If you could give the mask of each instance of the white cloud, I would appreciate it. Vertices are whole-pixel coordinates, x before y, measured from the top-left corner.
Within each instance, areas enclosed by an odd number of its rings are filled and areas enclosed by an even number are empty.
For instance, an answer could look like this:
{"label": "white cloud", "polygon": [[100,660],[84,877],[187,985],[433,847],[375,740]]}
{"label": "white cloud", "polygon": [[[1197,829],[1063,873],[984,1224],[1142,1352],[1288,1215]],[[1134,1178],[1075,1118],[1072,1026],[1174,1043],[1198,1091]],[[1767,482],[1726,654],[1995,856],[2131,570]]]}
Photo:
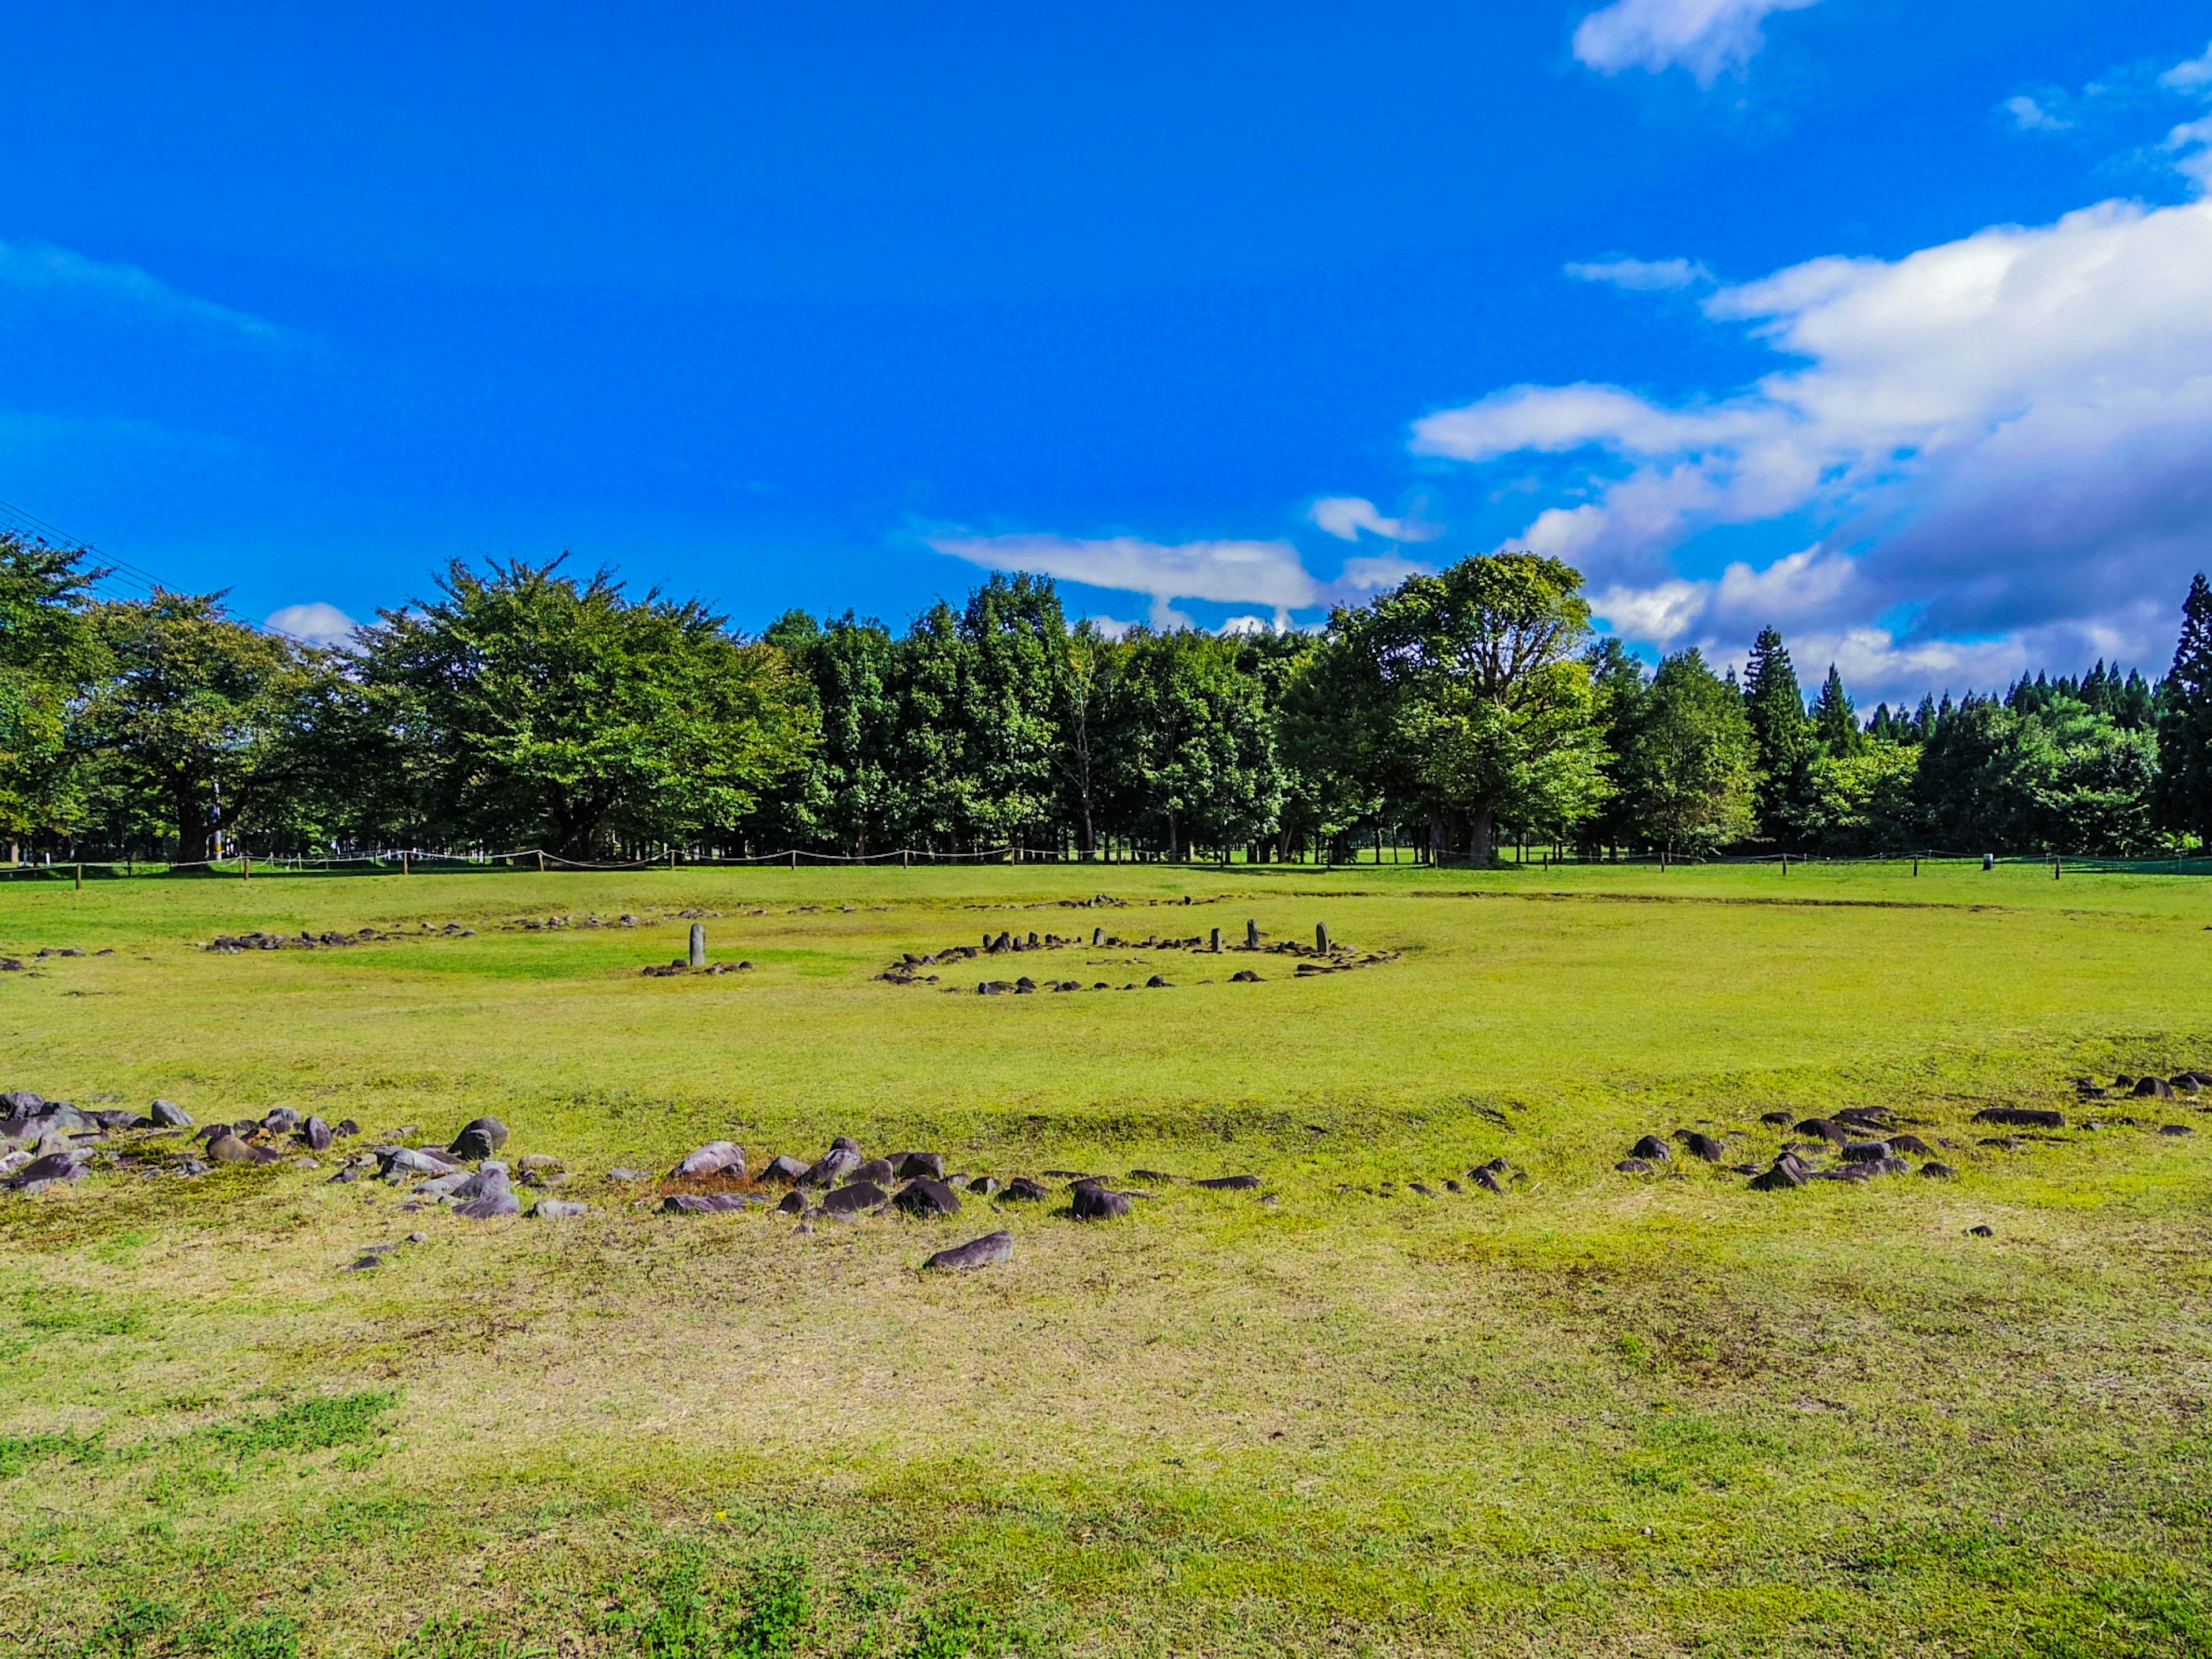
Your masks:
{"label": "white cloud", "polygon": [[2047,110],[2034,98],[2023,94],[2007,99],[2002,106],[2012,118],[2016,129],[2024,131],[2051,131],[2066,130],[2073,125],[2072,122],[2060,118]]}
{"label": "white cloud", "polygon": [[2160,84],[2169,88],[2187,92],[2212,89],[2212,45],[2209,45],[2205,52],[2201,57],[2176,64],[2160,77]]}
{"label": "white cloud", "polygon": [[1128,536],[1084,540],[1045,533],[989,537],[933,537],[927,541],[934,550],[992,569],[1032,571],[1066,581],[1147,595],[1152,601],[1151,621],[1157,627],[1188,626],[1190,618],[1173,607],[1176,599],[1267,605],[1285,626],[1291,610],[1324,604],[1327,590],[1302,566],[1296,548],[1287,541],[1203,541],[1167,545]]}
{"label": "white cloud", "polygon": [[[1878,675],[1936,674],[2019,660],[2027,641],[2051,663],[2102,655],[2156,669],[2172,650],[2175,608],[2190,574],[2212,556],[2212,204],[2203,198],[2165,209],[2110,201],[2039,227],[1999,226],[1892,261],[1823,258],[1712,295],[1704,305],[1711,320],[1745,324],[1790,361],[1746,389],[1674,404],[1611,386],[1517,386],[1414,423],[1412,448],[1478,465],[1529,453],[1558,457],[1555,500],[1514,541],[1582,563],[1617,628],[1666,643],[1794,617]],[[1759,570],[1735,564],[1715,580],[1693,579],[1675,566],[1677,549],[1705,529],[1804,520],[1822,532],[1816,545]],[[2201,162],[2212,136],[2191,125],[2172,147]]]}
{"label": "white cloud", "polygon": [[359,624],[334,605],[319,601],[287,605],[269,615],[264,625],[267,629],[318,645],[334,646],[349,641]]}
{"label": "white cloud", "polygon": [[288,337],[289,331],[263,319],[179,291],[139,268],[127,264],[95,261],[75,252],[40,243],[0,241],[0,286],[23,291],[80,295],[271,342]]}
{"label": "white cloud", "polygon": [[1650,262],[1625,258],[1599,262],[1571,262],[1564,266],[1565,275],[1577,281],[1607,284],[1633,292],[1675,291],[1714,282],[1711,272],[1701,263],[1680,258]]}
{"label": "white cloud", "polygon": [[1414,515],[1392,519],[1382,515],[1372,502],[1364,498],[1328,497],[1317,500],[1309,510],[1309,520],[1331,536],[1347,541],[1356,541],[1362,529],[1390,540],[1423,542],[1435,539],[1443,533],[1443,527],[1425,523]]}
{"label": "white cloud", "polygon": [[1710,86],[1723,72],[1741,70],[1765,43],[1760,24],[1770,13],[1804,9],[1818,0],[1615,0],[1613,3],[1583,18],[1573,36],[1574,56],[1583,64],[1607,75],[1638,68],[1657,73],[1674,65],[1688,69],[1701,86]]}
{"label": "white cloud", "polygon": [[1276,623],[1266,618],[1250,614],[1230,617],[1215,630],[1217,636],[1227,638],[1273,634],[1280,631]]}

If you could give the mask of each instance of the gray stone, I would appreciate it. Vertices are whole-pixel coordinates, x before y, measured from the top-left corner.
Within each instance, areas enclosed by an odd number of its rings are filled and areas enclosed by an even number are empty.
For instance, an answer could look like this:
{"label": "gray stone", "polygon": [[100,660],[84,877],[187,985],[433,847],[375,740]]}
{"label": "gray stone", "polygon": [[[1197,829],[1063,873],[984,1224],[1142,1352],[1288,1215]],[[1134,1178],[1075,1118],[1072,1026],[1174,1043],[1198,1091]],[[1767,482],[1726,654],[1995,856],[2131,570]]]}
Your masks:
{"label": "gray stone", "polygon": [[721,1193],[708,1194],[672,1194],[664,1199],[661,1209],[665,1213],[721,1213],[737,1211],[752,1205],[762,1204],[763,1200],[744,1194]]}
{"label": "gray stone", "polygon": [[859,1168],[862,1160],[856,1146],[834,1146],[832,1150],[811,1167],[799,1178],[799,1184],[803,1187],[817,1188],[834,1185]]}
{"label": "gray stone", "polygon": [[453,1172],[460,1166],[452,1158],[435,1150],[410,1148],[401,1146],[386,1146],[374,1149],[380,1175],[388,1179],[400,1178],[411,1174],[438,1176]]}
{"label": "gray stone", "polygon": [[785,1196],[776,1207],[781,1212],[794,1215],[803,1215],[806,1210],[808,1201],[803,1192],[794,1188]]}
{"label": "gray stone", "polygon": [[821,1207],[833,1216],[846,1216],[880,1208],[889,1201],[889,1194],[874,1182],[860,1182],[836,1188],[823,1198]]}
{"label": "gray stone", "polygon": [[72,1152],[53,1152],[37,1158],[18,1170],[6,1182],[9,1187],[18,1191],[37,1192],[58,1182],[72,1182],[84,1178],[89,1172]]}
{"label": "gray stone", "polygon": [[520,1213],[520,1201],[510,1192],[502,1190],[500,1194],[483,1196],[453,1206],[453,1214],[468,1218],[481,1219],[516,1216]]}
{"label": "gray stone", "polygon": [[994,1176],[985,1175],[971,1177],[956,1177],[949,1183],[959,1187],[975,1195],[988,1197],[1000,1193],[1006,1185]]}
{"label": "gray stone", "polygon": [[647,1172],[636,1169],[617,1166],[608,1170],[608,1179],[617,1182],[633,1182],[647,1179]]}
{"label": "gray stone", "polygon": [[459,1196],[465,1199],[481,1195],[476,1176],[466,1170],[458,1170],[420,1182],[412,1190],[412,1196],[417,1198],[446,1199]]}
{"label": "gray stone", "polygon": [[507,1127],[497,1118],[486,1116],[475,1119],[467,1124],[447,1149],[449,1155],[464,1161],[472,1162],[492,1157],[508,1139]]}
{"label": "gray stone", "polygon": [[854,1169],[842,1184],[864,1181],[888,1188],[896,1177],[891,1161],[886,1158],[878,1158],[865,1160]]}
{"label": "gray stone", "polygon": [[923,1176],[942,1181],[945,1173],[943,1155],[936,1152],[908,1152],[896,1160],[896,1175],[902,1179],[912,1179]]}
{"label": "gray stone", "polygon": [[212,1162],[222,1164],[243,1164],[253,1162],[252,1150],[232,1131],[225,1128],[209,1139],[206,1154]]}
{"label": "gray stone", "polygon": [[2166,1124],[2160,1127],[2158,1132],[2160,1135],[2175,1137],[2192,1135],[2195,1132],[2194,1128],[2189,1126],[2176,1124]]}
{"label": "gray stone", "polygon": [[1262,1184],[1261,1179],[1255,1176],[1243,1174],[1197,1180],[1193,1184],[1200,1188],[1213,1190],[1249,1190],[1257,1188]]}
{"label": "gray stone", "polygon": [[2060,1128],[2065,1127],[2065,1119],[2061,1112],[2052,1109],[2000,1107],[1985,1109],[1974,1114],[1972,1121],[2020,1127]]}
{"label": "gray stone", "polygon": [[1749,1184],[1753,1190],[1765,1192],[1792,1189],[1804,1185],[1805,1176],[1784,1160],[1778,1160],[1771,1169],[1752,1179]]}
{"label": "gray stone", "polygon": [[316,1152],[328,1151],[334,1139],[332,1131],[326,1121],[318,1115],[310,1116],[302,1127],[301,1133],[308,1146]]}
{"label": "gray stone", "polygon": [[1887,1141],[1854,1141],[1845,1144],[1840,1154],[1846,1162],[1865,1164],[1877,1163],[1893,1156],[1892,1146]]}
{"label": "gray stone", "polygon": [[540,1198],[529,1213],[535,1218],[560,1220],[580,1218],[589,1212],[589,1205],[550,1198]]}
{"label": "gray stone", "polygon": [[1893,1152],[1925,1158],[1933,1156],[1932,1151],[1922,1139],[1909,1133],[1890,1135],[1887,1139]]}
{"label": "gray stone", "polygon": [[741,1147],[727,1140],[715,1140],[706,1144],[684,1158],[670,1173],[673,1178],[700,1177],[720,1175],[743,1176],[745,1169],[744,1153]]}
{"label": "gray stone", "polygon": [[967,1272],[1008,1261],[1012,1255],[1012,1234],[1003,1231],[984,1236],[964,1244],[933,1254],[923,1264],[924,1270]]}
{"label": "gray stone", "polygon": [[1472,1171],[1470,1177],[1475,1185],[1490,1193],[1502,1195],[1503,1188],[1494,1175],[1487,1167],[1477,1169]]}
{"label": "gray stone", "polygon": [[1075,1187],[1073,1194],[1073,1218],[1079,1221],[1092,1221],[1127,1217],[1131,1206],[1130,1196],[1097,1185],[1084,1183]]}
{"label": "gray stone", "polygon": [[1049,1197],[1048,1190],[1038,1182],[1028,1176],[1018,1176],[1009,1181],[1000,1196],[1001,1201],[1021,1202],[1043,1201]]}
{"label": "gray stone", "polygon": [[193,1119],[181,1107],[166,1100],[157,1099],[149,1106],[148,1116],[155,1127],[166,1128],[188,1128],[193,1127]]}
{"label": "gray stone", "polygon": [[1939,1161],[1934,1161],[1923,1164],[1918,1173],[1923,1177],[1934,1179],[1948,1179],[1954,1176],[1954,1172],[1951,1166]]}
{"label": "gray stone", "polygon": [[1697,1131],[1685,1128],[1677,1130],[1675,1138],[1696,1156],[1705,1161],[1717,1163],[1722,1161],[1726,1153],[1726,1147],[1720,1140]]}
{"label": "gray stone", "polygon": [[1994,1237],[1994,1229],[1985,1224],[1979,1224],[1967,1230],[1970,1236],[1986,1238]]}
{"label": "gray stone", "polygon": [[1656,1136],[1647,1134],[1640,1139],[1631,1149],[1631,1158],[1657,1163],[1671,1161],[1671,1149],[1666,1141]]}
{"label": "gray stone", "polygon": [[1791,1122],[1791,1115],[1788,1112],[1777,1110],[1761,1114],[1760,1121],[1771,1126],[1789,1127]]}
{"label": "gray stone", "polygon": [[944,1217],[957,1214],[962,1207],[960,1197],[953,1189],[939,1180],[927,1176],[919,1176],[908,1182],[898,1190],[892,1201],[902,1212],[917,1217]]}
{"label": "gray stone", "polygon": [[761,1182],[797,1182],[807,1173],[808,1166],[801,1161],[786,1155],[778,1155],[763,1168],[759,1177]]}

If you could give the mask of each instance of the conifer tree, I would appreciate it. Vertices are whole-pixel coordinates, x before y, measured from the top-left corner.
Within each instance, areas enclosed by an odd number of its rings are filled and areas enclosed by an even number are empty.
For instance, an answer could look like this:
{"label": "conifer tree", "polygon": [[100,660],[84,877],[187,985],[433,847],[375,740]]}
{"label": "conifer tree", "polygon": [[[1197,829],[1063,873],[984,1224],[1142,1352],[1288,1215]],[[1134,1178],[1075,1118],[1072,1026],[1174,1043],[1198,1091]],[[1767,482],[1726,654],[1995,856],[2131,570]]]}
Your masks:
{"label": "conifer tree", "polygon": [[1861,744],[1861,734],[1853,707],[1835,665],[1832,664],[1812,714],[1813,724],[1820,741],[1830,754],[1842,756],[1856,752]]}
{"label": "conifer tree", "polygon": [[1771,840],[1785,834],[1784,814],[1792,788],[1814,750],[1814,734],[1789,653],[1778,632],[1771,626],[1759,631],[1747,659],[1743,695],[1745,708],[1754,738],[1759,777],[1755,800],[1759,835]]}
{"label": "conifer tree", "polygon": [[2183,623],[2170,674],[2163,686],[2157,726],[2160,765],[2156,794],[2159,819],[2164,827],[2212,841],[2212,586],[2200,572],[2194,578],[2183,607]]}

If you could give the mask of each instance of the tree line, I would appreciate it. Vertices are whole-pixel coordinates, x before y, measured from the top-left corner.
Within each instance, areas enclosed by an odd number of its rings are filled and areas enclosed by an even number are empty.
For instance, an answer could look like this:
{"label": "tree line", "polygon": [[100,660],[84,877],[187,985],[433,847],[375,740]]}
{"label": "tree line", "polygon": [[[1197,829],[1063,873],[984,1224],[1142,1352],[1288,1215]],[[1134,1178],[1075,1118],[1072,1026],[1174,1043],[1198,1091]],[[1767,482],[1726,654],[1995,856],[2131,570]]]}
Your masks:
{"label": "tree line", "polygon": [[426,598],[384,613],[343,648],[318,647],[248,626],[214,593],[101,599],[89,554],[0,535],[0,822],[14,855],[204,860],[234,853],[333,855],[392,847],[496,852],[537,847],[570,860],[805,851],[859,858],[895,852],[1267,860],[1386,856],[1486,863],[1508,844],[1602,856],[1769,850],[1846,855],[1921,850],[2129,854],[2178,850],[2212,840],[2212,588],[2191,584],[2172,672],[2157,682],[2105,667],[1861,716],[1833,666],[1809,701],[1778,633],[1759,634],[1741,681],[1690,648],[1649,665],[1593,629],[1578,572],[1527,552],[1474,556],[1335,612],[1320,631],[1232,635],[1070,624],[1049,580],[996,574],[956,608],[940,600],[898,634],[875,619],[790,613],[750,637],[705,606],[545,563],[452,564]]}

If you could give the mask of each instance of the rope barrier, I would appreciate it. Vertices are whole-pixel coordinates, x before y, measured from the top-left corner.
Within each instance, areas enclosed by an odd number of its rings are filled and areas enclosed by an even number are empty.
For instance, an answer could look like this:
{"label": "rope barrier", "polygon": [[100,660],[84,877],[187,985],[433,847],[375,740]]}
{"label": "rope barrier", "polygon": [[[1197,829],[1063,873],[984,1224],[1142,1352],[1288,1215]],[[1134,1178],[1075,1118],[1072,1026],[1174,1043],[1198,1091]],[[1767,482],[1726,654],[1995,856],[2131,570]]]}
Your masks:
{"label": "rope barrier", "polygon": [[[1110,867],[1123,861],[1071,855],[1061,849],[1008,843],[962,853],[908,848],[871,854],[843,854],[797,848],[747,855],[663,855],[626,860],[578,860],[537,847],[490,853],[463,854],[409,848],[345,855],[252,855],[168,863],[125,859],[0,866],[0,878],[70,878],[81,888],[87,871],[128,878],[199,871],[252,877],[355,870],[408,873],[425,865],[582,872],[629,872],[686,868],[747,868],[769,866],[866,866],[1024,861]],[[1918,852],[1842,856],[1804,854],[1710,854],[1650,852],[1597,858],[1547,859],[1540,868],[1652,866],[1744,866],[1807,865],[1842,866],[1938,863],[2063,867],[2067,873],[2212,874],[2212,853],[2144,858],[2069,854],[1988,854],[1930,848]],[[1388,868],[1407,870],[1466,866],[1316,861],[1229,865],[1216,860],[1152,859],[1132,862],[1179,868],[1318,872]],[[1504,867],[1526,870],[1540,867],[1527,861]]]}

